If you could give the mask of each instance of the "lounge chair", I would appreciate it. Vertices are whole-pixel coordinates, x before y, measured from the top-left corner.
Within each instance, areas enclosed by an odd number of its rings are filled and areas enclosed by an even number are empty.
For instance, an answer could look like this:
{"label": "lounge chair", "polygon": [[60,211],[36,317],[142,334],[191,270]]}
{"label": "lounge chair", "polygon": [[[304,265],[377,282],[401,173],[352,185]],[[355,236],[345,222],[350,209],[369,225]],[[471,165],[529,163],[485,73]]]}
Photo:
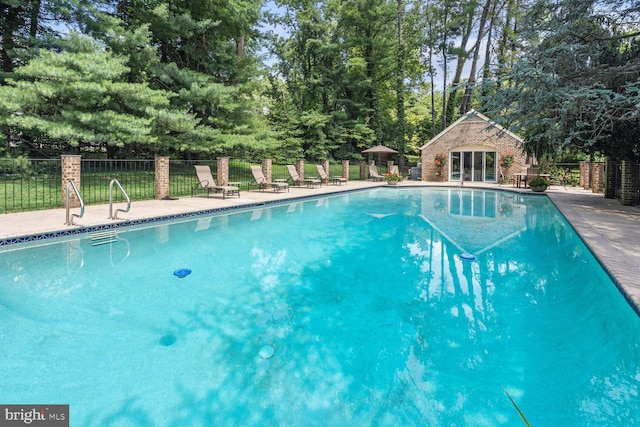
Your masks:
{"label": "lounge chair", "polygon": [[399,175],[399,169],[397,165],[392,165],[389,170],[389,173]]}
{"label": "lounge chair", "polygon": [[253,185],[257,185],[261,191],[266,188],[271,187],[276,192],[285,189],[289,192],[289,184],[283,181],[271,182],[267,181],[264,175],[260,166],[251,166],[251,169],[255,182],[249,184],[249,188]]}
{"label": "lounge chair", "polygon": [[[240,191],[239,186],[225,185],[216,185],[216,182],[213,178],[211,172],[210,167],[206,165],[194,165],[195,169],[198,181],[199,181],[192,189],[192,198],[196,189],[199,187],[207,190],[207,198],[211,192],[222,192],[223,198],[224,200],[228,194],[240,196]],[[240,183],[232,183],[236,185]]]}
{"label": "lounge chair", "polygon": [[321,186],[322,182],[320,179],[314,178],[306,178],[302,179],[298,173],[294,165],[287,165],[288,171],[290,175],[294,185],[300,186],[304,183],[309,188],[316,186]]}
{"label": "lounge chair", "polygon": [[318,172],[322,181],[328,183],[330,179],[331,180],[333,184],[336,184],[341,185],[344,181],[345,185],[347,183],[347,179],[341,176],[331,176],[330,178],[322,165],[316,165],[317,167]]}
{"label": "lounge chair", "polygon": [[384,176],[383,176],[378,173],[377,166],[373,164],[369,164],[369,179],[371,179],[375,181],[382,181],[384,180]]}

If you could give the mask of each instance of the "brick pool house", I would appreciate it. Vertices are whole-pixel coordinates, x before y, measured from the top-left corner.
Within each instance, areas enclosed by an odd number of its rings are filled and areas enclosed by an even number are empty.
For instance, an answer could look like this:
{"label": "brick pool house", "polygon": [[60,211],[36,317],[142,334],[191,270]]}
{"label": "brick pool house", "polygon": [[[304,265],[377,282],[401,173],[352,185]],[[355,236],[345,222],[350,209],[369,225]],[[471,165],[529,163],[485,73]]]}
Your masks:
{"label": "brick pool house", "polygon": [[[422,171],[421,180],[426,181],[460,181],[461,177],[466,181],[498,183],[509,176],[520,171],[527,166],[527,155],[522,150],[523,139],[476,111],[472,110],[461,117],[429,141],[420,147],[421,153]],[[501,157],[510,153],[513,157],[513,165],[507,171],[499,165]],[[436,166],[437,157],[444,164]]]}

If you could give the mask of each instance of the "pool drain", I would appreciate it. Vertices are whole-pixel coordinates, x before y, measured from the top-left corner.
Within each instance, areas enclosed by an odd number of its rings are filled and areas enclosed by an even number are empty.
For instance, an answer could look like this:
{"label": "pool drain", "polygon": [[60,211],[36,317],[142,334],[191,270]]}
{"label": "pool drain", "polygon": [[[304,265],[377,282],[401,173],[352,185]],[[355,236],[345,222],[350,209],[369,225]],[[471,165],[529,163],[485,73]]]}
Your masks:
{"label": "pool drain", "polygon": [[269,359],[273,356],[275,351],[273,347],[269,345],[265,345],[260,349],[259,354],[261,358],[265,359]]}
{"label": "pool drain", "polygon": [[168,335],[165,335],[160,339],[159,344],[166,347],[173,345],[177,339],[175,335],[171,334],[166,334]]}

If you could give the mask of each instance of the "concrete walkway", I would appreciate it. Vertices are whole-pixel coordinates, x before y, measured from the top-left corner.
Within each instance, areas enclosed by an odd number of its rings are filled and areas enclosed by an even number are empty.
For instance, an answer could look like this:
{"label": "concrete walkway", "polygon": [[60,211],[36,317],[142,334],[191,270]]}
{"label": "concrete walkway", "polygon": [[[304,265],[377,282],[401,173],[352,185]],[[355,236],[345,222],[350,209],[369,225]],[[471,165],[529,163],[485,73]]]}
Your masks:
{"label": "concrete walkway", "polygon": [[[133,202],[131,212],[118,214],[122,219],[116,221],[108,219],[109,205],[87,206],[83,218],[74,218],[74,226],[65,225],[66,209],[59,209],[0,215],[0,248],[9,249],[15,242],[24,240],[24,236],[31,236],[73,230],[80,231],[84,228],[105,225],[112,225],[117,222],[124,224],[134,221],[201,212],[224,208],[234,208],[354,190],[378,187],[385,183],[364,181],[353,181],[345,185],[324,185],[319,188],[291,188],[289,192],[253,191],[241,193],[241,197],[230,197],[224,200],[219,195],[190,197],[182,197],[175,200],[154,200]],[[582,238],[609,273],[633,307],[640,315],[640,207],[621,206],[616,200],[606,199],[601,195],[583,189],[552,186],[546,193]],[[465,188],[484,188],[526,192],[531,191],[492,184],[475,184],[465,183]],[[400,186],[452,186],[448,183],[404,181]],[[80,209],[72,209],[70,213],[78,213]],[[113,208],[125,208],[121,203]]]}

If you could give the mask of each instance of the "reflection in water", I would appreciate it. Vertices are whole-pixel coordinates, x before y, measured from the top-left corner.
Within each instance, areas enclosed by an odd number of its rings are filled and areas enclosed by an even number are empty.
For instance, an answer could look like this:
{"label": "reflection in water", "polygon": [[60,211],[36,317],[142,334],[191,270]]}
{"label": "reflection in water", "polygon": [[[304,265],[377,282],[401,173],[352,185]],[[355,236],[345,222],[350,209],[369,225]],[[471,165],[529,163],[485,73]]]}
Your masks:
{"label": "reflection in water", "polygon": [[455,215],[459,215],[481,217],[495,217],[497,209],[497,193],[493,191],[477,190],[462,191],[461,188],[457,190],[448,190],[448,213]]}
{"label": "reflection in water", "polygon": [[[555,406],[574,426],[612,419],[600,414],[609,411],[611,403],[591,398],[585,401],[578,393],[571,404],[566,398],[571,388],[563,384],[565,392],[555,393],[558,401],[532,404],[529,390],[533,378],[546,378],[539,381],[542,396],[557,386],[557,378],[567,378],[550,365],[548,357],[536,356],[543,348],[551,351],[578,343],[592,342],[594,332],[586,333],[577,319],[585,320],[579,308],[569,309],[576,302],[592,299],[585,295],[584,300],[573,290],[568,289],[567,284],[590,282],[597,288],[600,281],[609,281],[601,271],[586,273],[578,270],[594,267],[584,259],[590,255],[549,202],[533,203],[508,194],[467,191],[460,195],[455,189],[423,200],[420,217],[432,227],[410,237],[404,246],[408,257],[424,274],[416,285],[415,300],[425,304],[425,319],[441,315],[437,327],[430,321],[420,333],[420,338],[413,348],[406,368],[416,365],[414,354],[429,344],[429,366],[454,365],[461,376],[476,376],[488,367],[500,367],[501,373],[498,378],[486,377],[483,382],[460,392],[455,399],[438,403],[452,411],[462,403],[473,406],[473,399],[480,399],[476,388],[503,382],[512,396],[517,396],[529,404],[530,415],[538,409],[543,412]],[[623,350],[607,366],[591,365],[587,372],[580,371],[569,381],[583,387],[592,383],[610,384],[609,372],[616,372],[628,363],[628,354]],[[640,369],[636,366],[630,373],[637,381],[624,380],[616,399],[617,409],[634,418],[630,396],[637,394]],[[563,365],[594,359],[588,345],[563,360]],[[564,315],[553,320],[537,315],[551,305],[566,304]],[[482,254],[476,262],[462,262],[458,254],[464,251]],[[541,319],[545,321],[548,331],[539,331]],[[561,336],[564,343],[554,343],[551,338]],[[604,377],[594,374],[594,370],[604,372]],[[515,366],[504,362],[516,359]],[[427,372],[428,366],[421,366],[421,372]],[[461,216],[452,219],[448,212]],[[552,420],[557,423],[561,419],[556,415]],[[530,319],[530,323],[521,321],[523,317]],[[616,415],[613,419],[625,419]]]}

